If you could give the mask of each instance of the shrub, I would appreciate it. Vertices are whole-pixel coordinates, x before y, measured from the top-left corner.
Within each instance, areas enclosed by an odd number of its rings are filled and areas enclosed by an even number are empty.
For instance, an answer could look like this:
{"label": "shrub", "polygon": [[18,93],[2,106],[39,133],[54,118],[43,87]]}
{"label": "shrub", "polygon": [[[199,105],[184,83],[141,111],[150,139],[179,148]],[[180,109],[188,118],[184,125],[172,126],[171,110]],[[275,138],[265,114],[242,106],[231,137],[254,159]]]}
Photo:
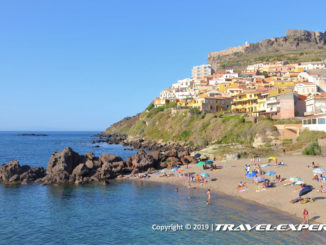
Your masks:
{"label": "shrub", "polygon": [[313,142],[304,149],[303,154],[308,155],[320,155],[321,153],[321,149],[320,145],[316,142]]}

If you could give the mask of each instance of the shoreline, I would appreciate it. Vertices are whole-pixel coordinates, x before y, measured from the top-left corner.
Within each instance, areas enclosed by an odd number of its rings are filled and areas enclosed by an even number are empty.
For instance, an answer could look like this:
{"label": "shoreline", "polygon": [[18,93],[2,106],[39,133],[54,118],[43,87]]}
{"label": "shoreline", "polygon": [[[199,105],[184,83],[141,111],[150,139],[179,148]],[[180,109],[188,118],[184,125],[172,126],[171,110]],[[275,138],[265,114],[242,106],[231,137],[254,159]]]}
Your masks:
{"label": "shoreline", "polygon": [[[313,161],[321,163],[324,157],[298,156],[284,156],[283,158],[287,166],[275,168],[273,166],[264,168],[265,171],[273,170],[282,177],[287,179],[292,176],[300,176],[305,183],[313,186],[314,190],[305,196],[316,200],[312,203],[308,203],[304,204],[298,203],[293,204],[289,201],[299,196],[295,189],[299,186],[284,186],[285,181],[277,183],[275,187],[267,189],[263,191],[256,192],[257,186],[249,179],[244,179],[244,165],[250,162],[250,159],[245,159],[230,161],[224,163],[217,163],[217,165],[224,165],[222,170],[218,171],[214,171],[204,170],[211,175],[209,179],[218,179],[215,181],[210,181],[207,183],[191,183],[191,188],[198,188],[204,190],[210,189],[214,193],[228,196],[257,205],[264,207],[277,212],[281,212],[300,221],[302,220],[302,211],[304,208],[308,209],[311,223],[326,223],[326,210],[323,208],[326,203],[326,193],[319,193],[316,191],[321,184],[312,180],[312,169],[305,166]],[[188,178],[173,176],[175,177],[161,177],[155,174],[148,174],[151,178],[138,179],[137,177],[127,176],[124,179],[161,183],[166,183],[179,186],[188,187]],[[244,180],[247,182],[248,190],[244,192],[239,192],[236,188],[237,184]],[[203,172],[195,164],[191,164],[189,170],[183,173],[191,172],[198,173]],[[230,164],[235,166],[232,168],[224,168]],[[288,175],[289,172],[295,172],[296,169],[297,174]],[[266,177],[271,180],[275,179],[275,174],[274,177]],[[262,159],[261,163],[266,163],[266,159]],[[233,177],[231,173],[234,169]]]}

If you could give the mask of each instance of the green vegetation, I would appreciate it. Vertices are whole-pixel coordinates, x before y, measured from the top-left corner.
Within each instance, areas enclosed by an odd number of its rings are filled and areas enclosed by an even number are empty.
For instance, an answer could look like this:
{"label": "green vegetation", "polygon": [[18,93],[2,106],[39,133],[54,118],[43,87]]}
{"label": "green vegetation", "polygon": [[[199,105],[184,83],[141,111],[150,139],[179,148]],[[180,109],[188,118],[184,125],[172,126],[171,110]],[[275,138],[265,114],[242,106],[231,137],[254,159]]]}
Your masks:
{"label": "green vegetation", "polygon": [[263,134],[266,132],[277,135],[277,130],[273,126],[276,121],[272,120],[262,120],[255,124],[245,120],[245,114],[237,115],[221,116],[211,113],[202,113],[197,109],[181,109],[171,110],[175,105],[167,105],[167,106],[156,108],[152,108],[143,112],[132,124],[128,122],[128,127],[123,123],[114,125],[107,129],[105,133],[125,133],[134,136],[140,136],[152,140],[173,141],[178,141],[187,142],[192,145],[205,146],[212,143],[219,144],[239,143],[244,145],[251,146],[254,140],[256,134]]}
{"label": "green vegetation", "polygon": [[304,149],[303,154],[308,155],[320,155],[321,153],[321,149],[320,145],[316,142],[314,142],[310,144]]}
{"label": "green vegetation", "polygon": [[326,138],[326,132],[316,131],[312,131],[305,129],[305,130],[301,132],[299,136],[294,143],[290,143],[286,141],[284,142],[283,140],[282,145],[287,151],[288,151],[299,150],[297,149],[302,149],[308,145],[306,144],[318,144],[318,139],[325,138]]}
{"label": "green vegetation", "polygon": [[247,66],[255,63],[268,62],[282,61],[286,61],[290,63],[296,63],[312,61],[323,61],[326,57],[326,48],[317,50],[291,51],[284,52],[280,51],[259,53],[251,53],[221,56],[219,57],[214,57],[214,63],[219,63],[220,70],[229,69],[233,69],[237,71],[241,71]]}

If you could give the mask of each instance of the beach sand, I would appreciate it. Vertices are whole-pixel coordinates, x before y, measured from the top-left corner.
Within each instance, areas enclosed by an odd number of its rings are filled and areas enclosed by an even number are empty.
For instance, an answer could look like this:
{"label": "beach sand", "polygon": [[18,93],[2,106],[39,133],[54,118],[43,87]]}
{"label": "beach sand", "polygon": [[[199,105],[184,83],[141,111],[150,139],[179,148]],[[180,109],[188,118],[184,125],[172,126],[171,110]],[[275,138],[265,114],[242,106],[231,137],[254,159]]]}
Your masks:
{"label": "beach sand", "polygon": [[[224,167],[219,171],[204,170],[194,164],[189,165],[189,170],[184,166],[180,167],[186,170],[182,173],[201,173],[205,172],[210,175],[208,183],[199,183],[191,182],[191,187],[210,189],[215,192],[249,200],[261,205],[284,212],[290,215],[298,217],[302,220],[302,213],[304,208],[308,209],[311,222],[326,223],[326,193],[318,193],[317,189],[321,186],[321,182],[313,180],[313,169],[307,167],[313,162],[320,165],[321,168],[326,168],[326,158],[321,157],[303,156],[280,156],[277,161],[284,160],[285,166],[278,167],[270,166],[262,168],[263,171],[274,171],[283,178],[298,177],[308,185],[312,185],[315,189],[303,197],[315,198],[315,201],[302,204],[298,202],[294,204],[289,202],[297,197],[299,186],[284,186],[289,181],[284,181],[280,183],[275,183],[274,187],[269,188],[257,192],[257,185],[253,183],[253,178],[249,179],[245,177],[245,164],[251,164],[252,168],[254,165],[250,159],[244,159],[229,161],[215,161],[213,164]],[[162,177],[156,174],[150,174],[150,178],[140,179],[143,181],[150,181],[180,185],[189,186],[187,177],[181,177],[176,172],[174,177]],[[236,188],[241,181],[245,181],[247,187],[247,191],[241,192]],[[265,175],[266,178],[272,181],[275,179],[275,175],[269,176]],[[264,164],[268,162],[266,158],[262,158],[259,164]],[[172,173],[169,169],[166,173]],[[212,194],[212,199],[214,198],[214,194]]]}

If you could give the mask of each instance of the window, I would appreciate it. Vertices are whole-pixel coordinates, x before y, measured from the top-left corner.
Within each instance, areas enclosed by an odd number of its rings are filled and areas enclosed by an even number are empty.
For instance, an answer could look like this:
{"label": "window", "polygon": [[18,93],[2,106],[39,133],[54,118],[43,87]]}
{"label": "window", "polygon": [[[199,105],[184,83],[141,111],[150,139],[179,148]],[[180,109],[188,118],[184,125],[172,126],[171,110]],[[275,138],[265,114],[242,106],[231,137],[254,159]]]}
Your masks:
{"label": "window", "polygon": [[307,120],[303,120],[303,124],[307,124]]}
{"label": "window", "polygon": [[311,119],[308,119],[307,122],[307,124],[311,124]]}
{"label": "window", "polygon": [[325,120],[326,122],[325,118],[318,118],[318,124],[325,124]]}
{"label": "window", "polygon": [[316,124],[316,122],[317,124],[316,119],[312,119],[312,124]]}

